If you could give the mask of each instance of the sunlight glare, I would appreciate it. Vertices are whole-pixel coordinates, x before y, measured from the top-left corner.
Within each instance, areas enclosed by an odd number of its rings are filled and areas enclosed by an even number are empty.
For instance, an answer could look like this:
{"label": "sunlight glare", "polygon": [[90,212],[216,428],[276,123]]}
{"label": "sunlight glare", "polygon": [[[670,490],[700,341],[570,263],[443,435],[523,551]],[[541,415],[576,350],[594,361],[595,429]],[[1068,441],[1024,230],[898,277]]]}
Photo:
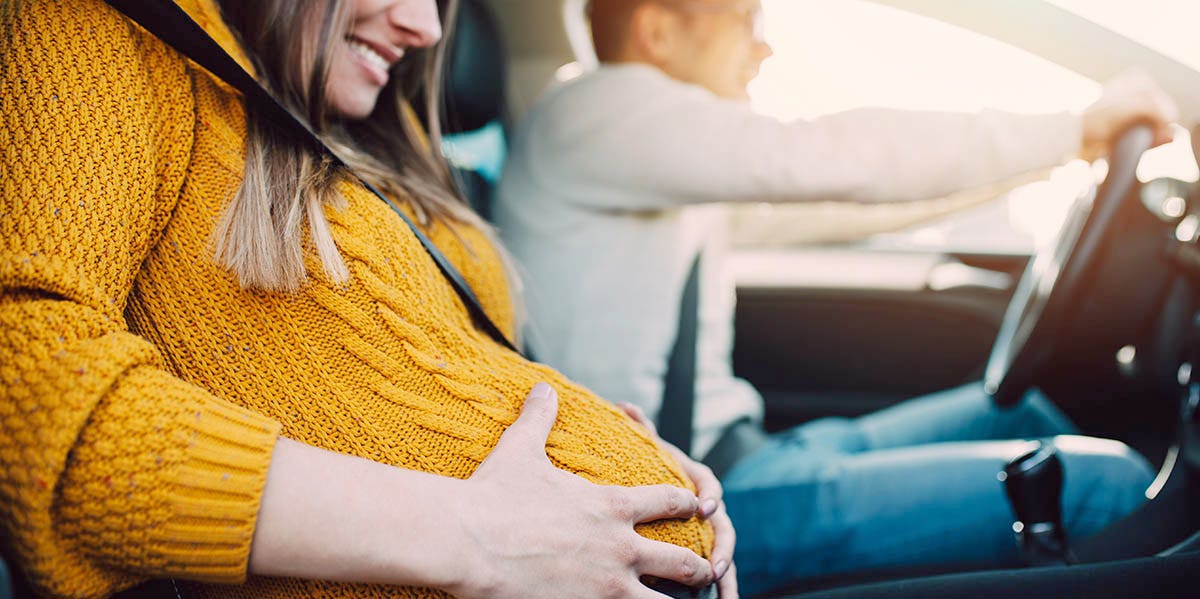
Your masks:
{"label": "sunlight glare", "polygon": [[755,110],[786,120],[809,118],[864,106],[881,106],[905,109],[975,112],[985,107],[1025,113],[1082,109],[1099,95],[1098,83],[1034,55],[979,34],[907,12],[861,0],[764,0],[767,39],[776,54],[764,64],[760,75],[752,84],[750,92]]}

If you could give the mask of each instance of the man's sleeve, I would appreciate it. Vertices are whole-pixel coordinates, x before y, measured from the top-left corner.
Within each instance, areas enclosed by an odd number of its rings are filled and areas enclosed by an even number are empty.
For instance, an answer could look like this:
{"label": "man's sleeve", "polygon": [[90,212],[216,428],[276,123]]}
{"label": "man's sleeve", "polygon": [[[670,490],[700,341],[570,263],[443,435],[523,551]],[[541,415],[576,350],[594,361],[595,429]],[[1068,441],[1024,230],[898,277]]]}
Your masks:
{"label": "man's sleeve", "polygon": [[1081,135],[1079,117],[1070,114],[1022,115],[993,111],[971,114],[902,111],[876,108],[850,111],[812,120],[786,123],[753,112],[743,103],[718,98],[698,87],[664,81],[619,92],[580,110],[562,106],[566,118],[553,119],[559,130],[548,134],[557,140],[551,149],[581,189],[603,190],[570,196],[599,209],[640,210],[703,202],[793,202],[816,201],[887,202],[929,199],[1059,163],[1078,150]]}

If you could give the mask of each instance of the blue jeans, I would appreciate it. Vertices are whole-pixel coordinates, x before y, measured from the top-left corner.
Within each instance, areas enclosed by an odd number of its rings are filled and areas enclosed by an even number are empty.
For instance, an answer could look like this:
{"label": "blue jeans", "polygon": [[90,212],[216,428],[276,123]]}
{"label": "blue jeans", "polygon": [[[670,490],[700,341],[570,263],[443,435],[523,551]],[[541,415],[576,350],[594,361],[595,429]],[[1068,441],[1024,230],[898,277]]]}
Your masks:
{"label": "blue jeans", "polygon": [[1141,505],[1154,474],[1146,460],[1122,443],[1079,436],[1070,421],[1039,393],[1030,393],[1016,406],[1000,410],[977,383],[912,400],[857,419],[823,418],[771,436],[767,446],[737,463],[723,480],[727,508],[737,531],[736,560],[742,592],[751,595],[806,578],[858,570],[938,564],[1016,565],[1019,558],[1011,529],[1013,514],[997,475],[1010,460],[1033,448],[1030,439],[1053,438],[1064,464],[1063,518],[1069,540],[1088,536]]}

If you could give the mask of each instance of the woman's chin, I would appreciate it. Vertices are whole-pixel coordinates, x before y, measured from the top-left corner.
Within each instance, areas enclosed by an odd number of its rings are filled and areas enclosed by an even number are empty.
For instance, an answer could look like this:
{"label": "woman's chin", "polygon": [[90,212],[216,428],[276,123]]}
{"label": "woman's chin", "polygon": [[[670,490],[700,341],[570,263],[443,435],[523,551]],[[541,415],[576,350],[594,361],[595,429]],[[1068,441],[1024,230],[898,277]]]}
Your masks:
{"label": "woman's chin", "polygon": [[380,89],[366,90],[354,90],[334,87],[330,92],[330,105],[341,118],[349,120],[359,120],[367,118],[374,110],[379,97]]}

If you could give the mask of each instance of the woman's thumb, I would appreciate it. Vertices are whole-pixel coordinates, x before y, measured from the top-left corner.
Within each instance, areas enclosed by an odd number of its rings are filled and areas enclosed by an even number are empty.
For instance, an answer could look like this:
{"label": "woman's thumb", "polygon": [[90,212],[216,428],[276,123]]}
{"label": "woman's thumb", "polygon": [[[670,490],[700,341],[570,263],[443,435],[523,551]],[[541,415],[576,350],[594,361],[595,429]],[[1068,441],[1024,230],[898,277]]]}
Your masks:
{"label": "woman's thumb", "polygon": [[538,382],[527,396],[518,419],[501,436],[495,451],[538,452],[545,456],[545,445],[550,431],[556,419],[558,406],[557,392],[546,382]]}

